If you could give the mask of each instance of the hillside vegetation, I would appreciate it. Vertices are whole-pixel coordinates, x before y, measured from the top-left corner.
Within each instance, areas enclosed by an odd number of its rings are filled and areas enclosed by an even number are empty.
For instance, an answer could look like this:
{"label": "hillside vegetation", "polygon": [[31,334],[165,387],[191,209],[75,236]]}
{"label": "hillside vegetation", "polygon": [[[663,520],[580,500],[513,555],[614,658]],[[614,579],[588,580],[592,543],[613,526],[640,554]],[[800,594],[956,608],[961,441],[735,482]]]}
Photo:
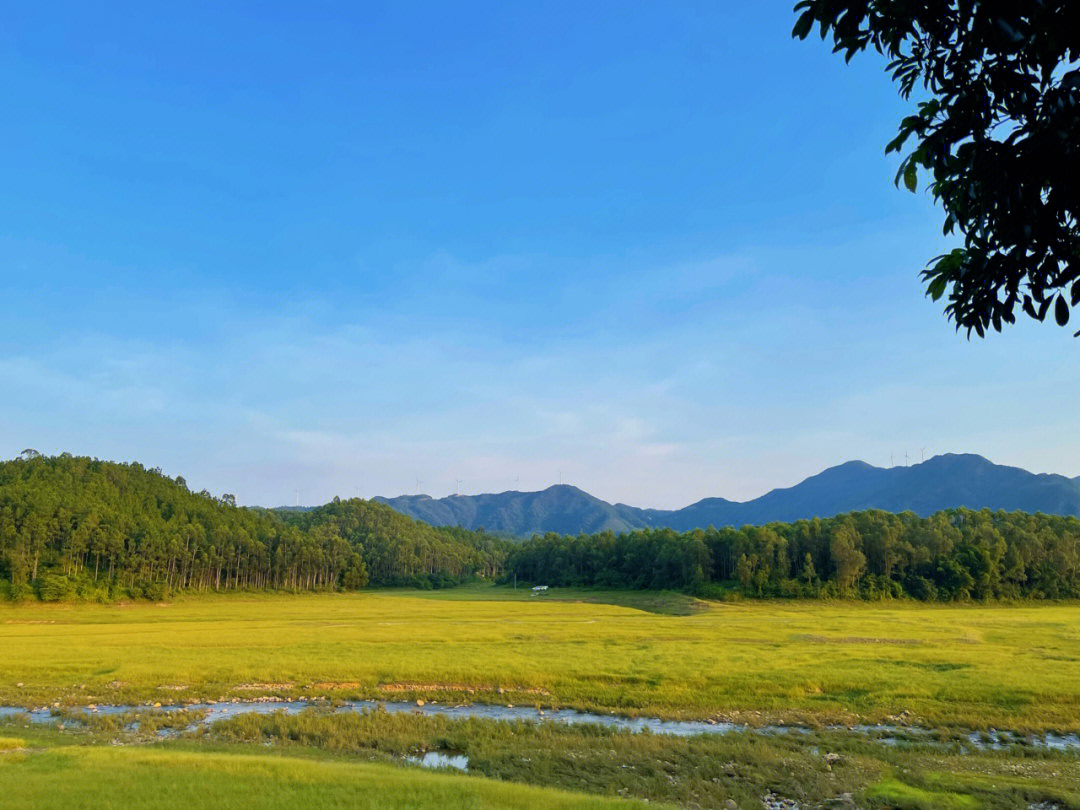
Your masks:
{"label": "hillside vegetation", "polygon": [[0,575],[16,599],[35,594],[49,601],[79,596],[102,599],[126,596],[160,598],[170,592],[261,588],[284,589],[356,589],[368,584],[438,586],[498,574],[505,552],[500,541],[459,530],[436,529],[409,519],[380,504],[359,500],[336,502],[307,513],[281,514],[237,507],[233,497],[190,492],[183,478],[171,479],[155,469],[67,455],[51,457],[35,456],[0,463]]}
{"label": "hillside vegetation", "polygon": [[739,588],[746,596],[909,597],[924,600],[952,600],[1014,598],[1074,598],[1080,595],[1080,518],[955,509],[922,518],[912,513],[894,514],[873,510],[823,519],[678,533],[669,529],[637,531],[618,535],[609,532],[573,537],[550,534],[529,540],[513,551],[506,564],[509,577],[552,585],[655,589],[685,589],[704,594],[721,593],[718,583]]}
{"label": "hillside vegetation", "polygon": [[172,592],[245,589],[354,590],[367,586],[449,587],[479,578],[573,586],[681,590],[711,597],[738,591],[748,596],[907,597],[923,600],[1080,597],[1080,519],[1050,515],[950,509],[927,517],[870,510],[831,518],[679,533],[670,529],[644,529],[618,534],[610,531],[574,536],[549,533],[519,544],[459,527],[433,527],[371,500],[340,500],[306,511],[238,508],[233,497],[191,492],[182,478],[170,479],[159,470],[80,457],[35,455],[0,463],[0,585],[14,598],[36,596],[48,602],[76,597],[104,600],[123,597],[162,598]]}

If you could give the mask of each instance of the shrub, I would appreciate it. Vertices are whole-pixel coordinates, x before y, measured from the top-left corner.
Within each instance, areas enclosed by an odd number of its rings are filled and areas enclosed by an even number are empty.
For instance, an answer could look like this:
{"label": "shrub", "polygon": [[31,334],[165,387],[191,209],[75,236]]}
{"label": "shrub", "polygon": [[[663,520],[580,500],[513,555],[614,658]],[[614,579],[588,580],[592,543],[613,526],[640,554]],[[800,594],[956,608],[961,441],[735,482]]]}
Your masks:
{"label": "shrub", "polygon": [[45,602],[57,602],[73,598],[76,593],[75,583],[68,576],[57,574],[45,574],[37,580],[39,598]]}

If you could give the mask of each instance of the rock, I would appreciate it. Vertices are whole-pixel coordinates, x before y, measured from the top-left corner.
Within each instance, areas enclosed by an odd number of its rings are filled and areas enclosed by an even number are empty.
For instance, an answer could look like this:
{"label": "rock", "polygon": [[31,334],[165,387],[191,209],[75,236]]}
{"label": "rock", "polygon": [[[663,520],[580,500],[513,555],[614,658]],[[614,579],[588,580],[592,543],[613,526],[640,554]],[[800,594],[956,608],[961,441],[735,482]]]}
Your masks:
{"label": "rock", "polygon": [[25,685],[21,682],[19,682],[15,684],[17,688],[21,688]]}
{"label": "rock", "polygon": [[800,810],[800,806],[798,802],[780,796],[770,791],[762,799],[764,807],[768,810]]}
{"label": "rock", "polygon": [[824,755],[824,761],[830,766],[837,764],[842,762],[842,758],[839,754],[830,752]]}
{"label": "rock", "polygon": [[421,707],[425,706],[425,701],[422,699],[417,699],[416,702],[416,706]]}
{"label": "rock", "polygon": [[735,801],[731,799],[727,799],[723,805],[726,810],[738,810],[738,806]]}

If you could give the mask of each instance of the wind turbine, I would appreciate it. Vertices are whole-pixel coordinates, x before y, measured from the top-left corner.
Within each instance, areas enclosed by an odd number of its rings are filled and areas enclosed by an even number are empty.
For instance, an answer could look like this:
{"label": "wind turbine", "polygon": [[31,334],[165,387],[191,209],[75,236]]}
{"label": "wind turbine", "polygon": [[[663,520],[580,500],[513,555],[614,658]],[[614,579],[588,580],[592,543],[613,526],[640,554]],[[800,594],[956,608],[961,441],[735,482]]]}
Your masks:
{"label": "wind turbine", "polygon": [[421,479],[417,478],[416,479],[416,494],[419,494],[420,488],[420,486],[424,483]]}
{"label": "wind turbine", "polygon": [[299,508],[299,499],[301,491],[300,489],[296,489],[295,492],[296,497],[295,502],[295,506]]}
{"label": "wind turbine", "polygon": [[904,458],[905,460],[905,466],[909,466],[909,456],[908,451],[905,450]]}
{"label": "wind turbine", "polygon": [[925,462],[925,447],[921,447],[923,448],[920,448],[920,452],[921,462]]}
{"label": "wind turbine", "polygon": [[459,494],[460,486],[463,482],[463,479],[455,479],[455,490],[454,494]]}

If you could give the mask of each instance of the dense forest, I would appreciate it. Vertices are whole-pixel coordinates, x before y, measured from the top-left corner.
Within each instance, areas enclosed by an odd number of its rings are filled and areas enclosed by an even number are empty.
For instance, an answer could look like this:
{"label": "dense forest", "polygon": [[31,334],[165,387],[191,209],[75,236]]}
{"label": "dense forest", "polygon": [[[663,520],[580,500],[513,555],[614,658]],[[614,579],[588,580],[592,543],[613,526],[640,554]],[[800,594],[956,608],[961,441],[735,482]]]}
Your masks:
{"label": "dense forest", "polygon": [[922,600],[954,600],[1008,598],[1080,598],[1080,518],[957,509],[921,518],[913,513],[856,512],[831,518],[679,533],[668,529],[575,536],[546,535],[535,537],[515,549],[507,560],[507,576],[547,585],[677,589],[709,594],[734,591],[753,596],[854,596],[874,598],[907,596]]}
{"label": "dense forest", "polygon": [[479,533],[433,528],[406,517],[381,504],[360,500],[338,501],[306,513],[285,513],[237,507],[234,497],[190,492],[183,478],[173,479],[138,464],[121,464],[67,455],[48,457],[29,452],[18,459],[0,463],[0,577],[11,597],[37,596],[49,600],[77,597],[105,599],[129,596],[159,598],[171,592],[258,588],[293,589],[355,589],[370,584],[439,587],[500,573],[507,549],[505,542]]}
{"label": "dense forest", "polygon": [[491,578],[501,573],[509,545],[506,541],[483,533],[448,527],[436,528],[408,517],[382,504],[358,499],[337,500],[309,511],[287,511],[281,513],[281,519],[309,534],[323,533],[344,538],[361,553],[372,584],[396,586],[445,587],[466,581],[476,576]]}
{"label": "dense forest", "polygon": [[31,453],[0,464],[0,588],[14,598],[159,598],[171,592],[240,589],[355,589],[367,586],[447,587],[479,578],[523,581],[559,586],[677,589],[713,595],[907,597],[925,600],[1080,597],[1080,518],[1010,512],[947,510],[927,518],[872,510],[823,519],[685,532],[664,529],[572,536],[545,534],[516,545],[480,531],[426,525],[371,500],[339,500],[306,512],[240,508],[233,497],[191,492],[182,478],[170,479],[158,470],[67,455],[46,457]]}

